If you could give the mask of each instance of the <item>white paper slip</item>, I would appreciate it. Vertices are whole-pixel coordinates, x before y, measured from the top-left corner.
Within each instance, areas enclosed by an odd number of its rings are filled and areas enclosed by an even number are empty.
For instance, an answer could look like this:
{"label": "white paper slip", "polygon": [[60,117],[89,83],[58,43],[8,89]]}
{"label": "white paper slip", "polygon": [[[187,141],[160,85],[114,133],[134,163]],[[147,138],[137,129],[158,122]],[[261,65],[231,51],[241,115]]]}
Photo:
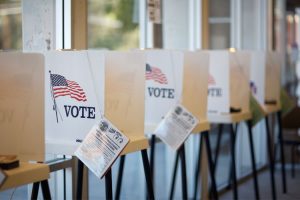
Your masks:
{"label": "white paper slip", "polygon": [[199,122],[199,120],[194,116],[185,108],[182,105],[178,104],[176,106],[172,107],[165,117],[160,123],[154,132],[155,135],[159,137],[162,141],[171,147],[172,149],[177,150],[183,143],[189,135],[191,132]]}
{"label": "white paper slip", "polygon": [[97,177],[102,178],[114,162],[121,152],[129,142],[129,139],[123,134],[113,125],[106,119],[102,118],[99,124],[93,126],[93,127],[76,151],[75,154]]}

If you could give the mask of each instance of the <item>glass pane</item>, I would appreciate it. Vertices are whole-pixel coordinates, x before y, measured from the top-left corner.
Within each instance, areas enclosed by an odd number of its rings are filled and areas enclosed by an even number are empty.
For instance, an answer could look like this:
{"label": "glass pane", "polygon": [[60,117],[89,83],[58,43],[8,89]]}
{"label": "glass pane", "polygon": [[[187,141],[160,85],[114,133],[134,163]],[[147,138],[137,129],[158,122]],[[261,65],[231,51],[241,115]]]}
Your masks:
{"label": "glass pane", "polygon": [[88,0],[88,48],[104,48],[114,50],[118,50],[135,48],[139,47],[139,32],[138,19],[139,21],[138,12],[138,2],[140,1],[134,0]]}
{"label": "glass pane", "polygon": [[256,7],[256,3],[255,1],[243,0],[242,3],[241,21],[242,20],[241,26],[242,36],[242,48],[245,49],[255,49],[259,47],[258,40],[259,42],[258,33],[258,28],[257,24],[258,18],[257,12],[254,12],[254,11]]}
{"label": "glass pane", "polygon": [[22,21],[21,10],[22,12],[21,5],[21,0],[0,0],[0,49],[9,50],[14,50],[21,49],[22,47]]}
{"label": "glass pane", "polygon": [[230,1],[232,0],[209,0],[209,13],[210,17],[230,17]]}
{"label": "glass pane", "polygon": [[209,39],[210,49],[225,49],[230,47],[230,25],[229,23],[226,23],[222,24],[211,24],[209,25],[210,35]]}

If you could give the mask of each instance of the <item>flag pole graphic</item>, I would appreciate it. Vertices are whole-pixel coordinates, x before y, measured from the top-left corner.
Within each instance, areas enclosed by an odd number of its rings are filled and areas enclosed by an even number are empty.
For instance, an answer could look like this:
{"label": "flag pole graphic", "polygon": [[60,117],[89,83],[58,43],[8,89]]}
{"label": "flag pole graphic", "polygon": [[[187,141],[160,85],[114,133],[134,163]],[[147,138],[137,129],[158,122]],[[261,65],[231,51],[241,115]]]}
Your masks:
{"label": "flag pole graphic", "polygon": [[58,124],[58,119],[57,106],[56,101],[54,96],[53,87],[53,81],[51,75],[51,70],[49,70],[51,84],[50,85],[51,89],[51,93],[53,101],[53,109],[55,110],[57,122]]}

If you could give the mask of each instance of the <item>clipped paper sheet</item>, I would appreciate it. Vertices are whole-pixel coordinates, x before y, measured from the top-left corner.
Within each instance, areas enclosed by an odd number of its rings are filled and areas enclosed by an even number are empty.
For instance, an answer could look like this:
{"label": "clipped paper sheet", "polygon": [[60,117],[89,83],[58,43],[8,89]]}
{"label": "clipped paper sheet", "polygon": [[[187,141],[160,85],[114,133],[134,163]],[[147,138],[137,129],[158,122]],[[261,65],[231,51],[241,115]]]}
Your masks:
{"label": "clipped paper sheet", "polygon": [[199,120],[196,118],[185,108],[181,105],[179,104],[177,105],[172,107],[165,117],[160,123],[154,132],[155,135],[157,136],[165,143],[173,149],[176,150],[182,145],[196,125],[199,123]]}
{"label": "clipped paper sheet", "polygon": [[86,137],[83,142],[78,148],[75,153],[76,156],[95,174],[98,178],[102,178],[106,172],[112,165],[121,152],[129,142],[128,138],[123,134],[105,118],[103,118],[98,125],[93,126],[93,127]]}

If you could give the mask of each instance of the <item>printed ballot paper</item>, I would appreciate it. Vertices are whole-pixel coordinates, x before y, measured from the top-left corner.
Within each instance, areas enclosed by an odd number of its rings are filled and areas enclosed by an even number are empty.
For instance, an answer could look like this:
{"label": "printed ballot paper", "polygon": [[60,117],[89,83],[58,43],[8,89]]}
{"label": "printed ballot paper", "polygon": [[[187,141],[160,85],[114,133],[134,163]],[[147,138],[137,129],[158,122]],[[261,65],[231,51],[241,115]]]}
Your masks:
{"label": "printed ballot paper", "polygon": [[185,108],[182,105],[178,104],[174,106],[173,106],[162,121],[160,123],[154,132],[155,135],[159,137],[162,141],[171,147],[172,149],[177,150],[183,143],[189,135],[191,132],[199,122],[199,120],[195,117]]}
{"label": "printed ballot paper", "polygon": [[114,162],[118,156],[128,143],[129,139],[123,134],[113,125],[106,119],[102,118],[99,124],[93,126],[93,127],[76,151],[75,154],[98,178],[102,178]]}

